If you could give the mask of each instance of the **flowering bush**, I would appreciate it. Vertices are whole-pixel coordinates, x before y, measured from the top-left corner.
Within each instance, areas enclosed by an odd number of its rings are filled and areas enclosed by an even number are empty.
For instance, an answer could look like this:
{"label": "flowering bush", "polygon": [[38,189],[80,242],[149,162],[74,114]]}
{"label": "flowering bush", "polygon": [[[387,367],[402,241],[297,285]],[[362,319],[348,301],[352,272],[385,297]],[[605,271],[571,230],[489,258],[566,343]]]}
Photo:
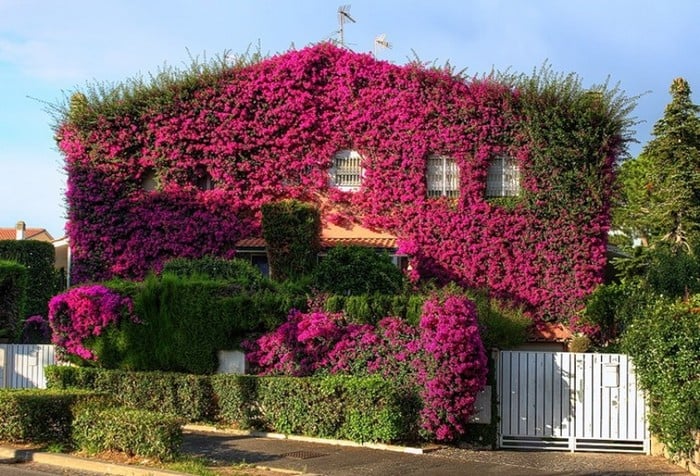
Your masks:
{"label": "flowering bush", "polygon": [[[172,257],[233,256],[238,239],[261,235],[261,206],[284,197],[308,201],[336,216],[398,235],[404,249],[412,249],[411,278],[432,277],[450,279],[472,288],[486,287],[545,316],[568,317],[581,307],[582,299],[602,281],[614,163],[625,145],[625,102],[603,90],[594,105],[575,77],[560,78],[547,73],[525,80],[491,77],[468,80],[446,69],[428,68],[416,63],[398,66],[325,43],[196,78],[129,92],[127,87],[101,97],[76,94],[57,132],[68,175],[68,232],[73,251],[73,282],[121,277],[140,278]],[[520,195],[508,206],[484,197],[490,159],[502,153],[516,158],[521,174]],[[427,197],[426,160],[432,154],[450,155],[460,169],[458,198]],[[328,185],[333,154],[342,149],[355,149],[364,156],[362,185],[357,192],[343,192]],[[155,191],[143,185],[154,176]],[[203,175],[214,188],[202,187]]]}
{"label": "flowering bush", "polygon": [[423,366],[418,370],[418,379],[423,386],[422,396],[424,405],[421,415],[423,429],[430,434],[434,434],[437,440],[452,440],[465,433],[468,417],[473,413],[476,396],[485,386],[488,369],[487,356],[479,332],[475,304],[463,297],[449,296],[442,301],[436,298],[426,301],[420,324],[421,336],[421,346],[425,355],[422,361]]}
{"label": "flowering bush", "polygon": [[117,325],[121,319],[127,318],[138,323],[137,319],[133,314],[133,305],[131,300],[116,293],[101,285],[87,285],[73,288],[62,294],[53,297],[49,303],[49,321],[53,334],[52,341],[64,354],[73,355],[85,360],[96,360],[96,356],[85,345],[89,337],[101,335],[104,330],[113,325]]}
{"label": "flowering bush", "polygon": [[42,315],[35,315],[29,317],[25,320],[20,338],[20,342],[23,344],[45,344],[51,342],[51,329],[47,320]]}
{"label": "flowering bush", "polygon": [[476,395],[486,384],[487,358],[479,333],[474,303],[463,297],[451,296],[442,301],[436,298],[426,302],[420,328],[416,328],[397,318],[389,317],[382,319],[376,327],[369,325],[346,324],[341,315],[316,312],[304,314],[297,311],[290,313],[288,321],[273,332],[245,345],[248,352],[246,357],[256,371],[263,375],[285,375],[304,376],[319,372],[354,374],[380,374],[386,378],[420,386],[424,406],[421,416],[424,433],[441,441],[455,439],[465,433],[467,420],[473,411]]}

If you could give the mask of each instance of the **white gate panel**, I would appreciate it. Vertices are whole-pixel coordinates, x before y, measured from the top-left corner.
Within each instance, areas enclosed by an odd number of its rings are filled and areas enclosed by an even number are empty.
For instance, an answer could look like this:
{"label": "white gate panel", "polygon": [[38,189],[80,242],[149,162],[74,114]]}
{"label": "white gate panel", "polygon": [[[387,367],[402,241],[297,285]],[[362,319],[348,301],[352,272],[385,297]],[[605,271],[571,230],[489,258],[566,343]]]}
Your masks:
{"label": "white gate panel", "polygon": [[643,395],[637,388],[633,366],[626,355],[549,352],[503,351],[499,355],[498,369],[499,409],[501,422],[500,435],[500,447],[595,451],[625,451],[648,452],[649,444],[646,417],[646,406]]}
{"label": "white gate panel", "polygon": [[56,364],[55,347],[52,345],[14,344],[1,344],[0,349],[0,388],[46,388],[46,381],[44,371],[45,366]]}

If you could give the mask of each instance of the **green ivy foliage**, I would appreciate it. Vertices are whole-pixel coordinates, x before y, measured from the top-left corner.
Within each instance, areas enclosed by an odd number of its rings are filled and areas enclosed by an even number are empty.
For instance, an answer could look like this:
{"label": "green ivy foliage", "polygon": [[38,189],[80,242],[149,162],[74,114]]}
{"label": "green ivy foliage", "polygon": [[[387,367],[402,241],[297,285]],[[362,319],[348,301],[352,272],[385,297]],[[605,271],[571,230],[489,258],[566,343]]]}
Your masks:
{"label": "green ivy foliage", "polygon": [[628,327],[622,339],[622,349],[632,357],[640,385],[646,392],[650,411],[649,416],[650,429],[674,453],[688,456],[697,449],[694,434],[700,427],[700,332],[700,296],[696,295],[688,302],[674,302],[661,298],[638,315]]}
{"label": "green ivy foliage", "polygon": [[25,313],[22,318],[34,315],[48,316],[48,302],[57,290],[58,276],[54,269],[55,255],[55,249],[51,243],[29,240],[0,240],[0,259],[5,260],[15,261],[27,267],[27,279],[28,283]]}
{"label": "green ivy foliage", "polygon": [[399,294],[403,289],[405,282],[405,278],[401,271],[393,264],[389,256],[385,253],[377,253],[374,249],[356,246],[339,246],[331,249],[321,260],[314,273],[314,282],[316,287],[321,290],[343,295],[353,296],[377,293],[386,294]]}
{"label": "green ivy foliage", "polygon": [[273,279],[280,281],[287,279],[297,279],[310,274],[316,264],[318,252],[321,248],[320,243],[321,223],[319,210],[315,206],[294,200],[285,200],[277,202],[268,202],[262,206],[262,226],[263,236],[266,242],[271,275]]}
{"label": "green ivy foliage", "polygon": [[16,262],[0,260],[0,338],[7,338],[12,339],[17,336],[23,319],[26,300],[27,288],[27,271],[26,267]]}

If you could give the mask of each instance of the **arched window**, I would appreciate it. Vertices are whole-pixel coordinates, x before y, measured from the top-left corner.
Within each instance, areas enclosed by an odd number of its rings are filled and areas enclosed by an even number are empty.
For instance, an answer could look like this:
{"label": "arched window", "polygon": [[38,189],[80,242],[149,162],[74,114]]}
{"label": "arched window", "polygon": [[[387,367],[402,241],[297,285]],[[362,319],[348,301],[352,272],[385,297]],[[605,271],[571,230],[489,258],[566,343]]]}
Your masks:
{"label": "arched window", "polygon": [[356,150],[339,150],[333,157],[333,164],[330,170],[330,185],[344,191],[358,191],[361,185],[363,172],[362,169],[362,157]]}
{"label": "arched window", "polygon": [[447,156],[439,155],[432,155],[427,158],[426,177],[427,193],[428,197],[437,197],[441,196],[456,197],[459,195],[460,172],[455,159]]}
{"label": "arched window", "polygon": [[520,192],[520,169],[516,159],[510,156],[500,155],[492,159],[489,165],[487,174],[486,195],[487,198],[498,197],[507,197],[518,196]]}

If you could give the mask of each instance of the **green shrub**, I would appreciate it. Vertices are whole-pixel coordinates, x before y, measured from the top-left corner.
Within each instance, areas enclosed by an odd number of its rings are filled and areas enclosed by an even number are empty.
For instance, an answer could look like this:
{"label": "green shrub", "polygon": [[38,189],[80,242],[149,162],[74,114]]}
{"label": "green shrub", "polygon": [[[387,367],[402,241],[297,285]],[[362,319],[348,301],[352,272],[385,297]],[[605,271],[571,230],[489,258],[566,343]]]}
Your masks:
{"label": "green shrub", "polygon": [[0,440],[14,442],[66,442],[70,440],[73,417],[73,407],[78,402],[103,398],[94,392],[78,391],[41,390],[35,389],[28,390],[0,389]]}
{"label": "green shrub", "polygon": [[341,246],[330,249],[317,266],[314,275],[315,286],[320,290],[343,295],[384,294],[397,294],[401,292],[405,283],[405,278],[401,271],[393,264],[390,257],[385,253],[379,253],[370,248],[355,246]]}
{"label": "green shrub", "polygon": [[223,374],[211,376],[211,383],[216,399],[217,406],[216,411],[217,419],[228,424],[233,424],[242,429],[262,429],[266,427],[261,420],[258,404],[258,384],[260,379],[254,376]]}
{"label": "green shrub", "polygon": [[24,320],[27,289],[27,268],[19,263],[11,261],[0,261],[0,338],[5,338],[14,339],[18,334],[20,330],[20,323]]}
{"label": "green shrub", "polygon": [[166,262],[163,268],[162,274],[173,274],[182,277],[205,277],[210,279],[231,282],[239,285],[247,292],[255,292],[264,289],[269,289],[272,285],[267,279],[262,276],[259,270],[246,260],[237,259],[229,260],[209,256],[197,259],[177,258]]}
{"label": "green shrub", "polygon": [[0,240],[0,260],[6,260],[15,261],[27,267],[27,280],[28,284],[25,314],[22,318],[28,316],[37,315],[48,316],[48,302],[56,291],[58,285],[56,272],[54,268],[55,260],[55,247],[50,243],[31,240]]}
{"label": "green shrub", "polygon": [[103,409],[92,407],[86,407],[77,412],[73,425],[73,442],[77,448],[92,454],[108,451],[118,451],[133,456],[155,458],[165,461],[174,459],[179,454],[182,440],[181,420],[176,417],[165,415],[158,413],[121,407]]}
{"label": "green shrub", "polygon": [[333,294],[327,297],[324,302],[323,309],[328,312],[335,313],[343,312],[349,322],[358,323],[369,323],[375,325],[383,318],[389,316],[402,318],[414,325],[418,324],[422,311],[422,306],[426,298],[424,295],[402,293],[394,295],[379,294],[348,296]]}
{"label": "green shrub", "polygon": [[629,325],[622,339],[622,348],[634,361],[639,384],[646,391],[649,408],[649,418],[650,430],[665,444],[672,453],[679,453],[688,456],[696,447],[694,432],[700,429],[700,340],[700,315],[698,311],[700,296],[696,294],[690,302],[672,303],[665,299],[660,299],[640,313]]}
{"label": "green shrub", "polygon": [[272,279],[279,281],[290,279],[297,279],[310,274],[316,264],[318,253],[321,249],[320,245],[321,223],[319,211],[315,206],[294,200],[285,200],[277,202],[269,202],[262,205],[262,224],[263,236],[267,244],[267,251]]}
{"label": "green shrub", "polygon": [[511,349],[526,342],[528,327],[532,324],[532,320],[525,314],[521,308],[515,307],[491,297],[484,291],[469,290],[467,293],[469,297],[477,306],[477,315],[485,348]]}
{"label": "green shrub", "polygon": [[347,438],[357,441],[377,441],[388,442],[415,437],[420,406],[416,389],[407,389],[379,376],[364,377],[342,376],[338,375],[306,378],[218,375],[211,378],[219,407],[219,418],[222,423],[236,426],[283,433],[332,438]]}
{"label": "green shrub", "polygon": [[48,388],[82,388],[112,395],[119,404],[128,408],[153,411],[177,416],[189,421],[211,421],[214,417],[214,397],[209,379],[205,376],[159,372],[132,372],[91,368],[56,366],[47,366],[46,371]]}

